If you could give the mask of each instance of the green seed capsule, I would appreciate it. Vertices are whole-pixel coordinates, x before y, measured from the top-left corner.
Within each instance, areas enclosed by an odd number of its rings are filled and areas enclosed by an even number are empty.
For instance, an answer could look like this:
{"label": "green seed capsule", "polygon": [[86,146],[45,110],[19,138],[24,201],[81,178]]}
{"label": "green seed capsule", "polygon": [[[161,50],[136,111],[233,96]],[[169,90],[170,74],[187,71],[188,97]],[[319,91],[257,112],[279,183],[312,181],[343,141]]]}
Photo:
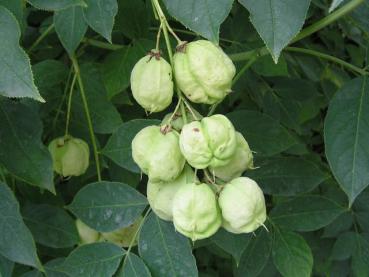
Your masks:
{"label": "green seed capsule", "polygon": [[161,58],[159,54],[153,50],[152,52],[139,60],[134,67],[131,73],[131,90],[136,101],[148,112],[158,112],[163,110],[169,106],[172,101],[173,93],[172,68],[168,62]]}
{"label": "green seed capsule", "polygon": [[63,176],[79,176],[85,173],[89,165],[89,149],[88,144],[84,141],[80,139],[68,136],[54,139],[48,146],[49,151],[52,157],[54,171]]}
{"label": "green seed capsule", "polygon": [[236,70],[234,65],[228,56],[223,52],[221,48],[209,41],[202,40],[191,42],[179,46],[173,60],[174,62],[174,72],[176,81],[179,88],[185,94],[187,98],[196,103],[213,104],[222,100],[231,90],[232,80],[235,74]]}

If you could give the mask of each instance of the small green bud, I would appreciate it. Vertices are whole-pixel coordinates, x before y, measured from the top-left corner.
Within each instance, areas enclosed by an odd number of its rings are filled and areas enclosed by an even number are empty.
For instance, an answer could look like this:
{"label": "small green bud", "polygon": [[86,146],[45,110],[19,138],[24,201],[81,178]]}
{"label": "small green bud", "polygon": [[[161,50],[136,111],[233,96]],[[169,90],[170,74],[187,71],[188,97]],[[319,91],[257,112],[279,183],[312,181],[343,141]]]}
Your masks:
{"label": "small green bud", "polygon": [[173,93],[172,68],[169,63],[159,56],[161,55],[153,50],[149,54],[139,60],[134,67],[131,73],[131,88],[133,96],[138,103],[147,111],[152,112],[158,112],[163,110],[169,106],[172,101]]}
{"label": "small green bud", "polygon": [[168,132],[162,132],[159,126],[148,126],[140,131],[135,137],[132,142],[132,155],[133,159],[145,174],[147,174],[149,178],[152,182],[168,181],[172,181],[177,178],[182,171],[185,163],[185,160],[179,148],[179,136],[177,132],[173,130]]}
{"label": "small green bud", "polygon": [[156,214],[161,219],[169,221],[173,219],[172,209],[173,205],[173,201],[174,197],[178,190],[190,183],[196,182],[198,181],[197,177],[193,171],[190,166],[185,166],[183,171],[175,180],[168,182],[153,182],[149,180],[147,186],[147,198],[150,205],[152,209]]}
{"label": "small green bud", "polygon": [[84,223],[79,219],[78,218],[75,222],[80,239],[80,244],[86,244],[93,243],[98,241],[100,236],[99,232],[91,228]]}
{"label": "small green bud", "polygon": [[55,139],[49,144],[48,148],[53,160],[53,165],[54,171],[63,176],[79,176],[85,173],[89,165],[89,148],[87,143],[80,139],[71,137],[70,135],[65,137],[60,137]]}
{"label": "small green bud", "polygon": [[180,90],[193,102],[198,103],[213,104],[222,100],[231,90],[232,80],[236,71],[235,67],[231,60],[223,51],[220,47],[209,41],[203,40],[199,40],[178,46],[176,54],[174,56],[174,70],[176,81]]}
{"label": "small green bud", "polygon": [[209,166],[213,167],[217,167],[225,165],[230,161],[236,149],[237,144],[236,141],[236,133],[232,124],[224,115],[217,114],[212,116],[203,118],[201,121],[195,121],[185,125],[182,130],[180,137],[180,147],[183,154],[190,165],[198,169],[203,169]]}
{"label": "small green bud", "polygon": [[253,156],[249,146],[247,142],[240,132],[236,132],[236,136],[237,144],[236,150],[231,159],[226,165],[218,167],[210,168],[211,172],[213,172],[215,176],[225,181],[229,181],[242,175],[242,173],[248,169],[253,169]]}
{"label": "small green bud", "polygon": [[221,217],[215,193],[206,183],[199,184],[195,183],[191,183],[180,188],[176,194],[173,201],[173,220],[176,230],[182,234],[192,239],[192,241],[206,238],[211,236],[218,230],[221,225]]}
{"label": "small green bud", "polygon": [[223,223],[223,227],[228,231],[236,234],[253,232],[254,231],[263,224],[266,219],[266,209],[264,196],[262,191],[256,182],[249,178],[245,177],[239,177],[226,184],[220,193],[219,198],[219,205],[222,213]]}
{"label": "small green bud", "polygon": [[101,239],[116,244],[121,247],[129,247],[133,239],[134,239],[132,246],[138,245],[137,244],[137,236],[134,238],[141,223],[143,219],[142,215],[140,217],[136,219],[134,223],[127,227],[122,228],[111,232],[105,232],[101,233]]}

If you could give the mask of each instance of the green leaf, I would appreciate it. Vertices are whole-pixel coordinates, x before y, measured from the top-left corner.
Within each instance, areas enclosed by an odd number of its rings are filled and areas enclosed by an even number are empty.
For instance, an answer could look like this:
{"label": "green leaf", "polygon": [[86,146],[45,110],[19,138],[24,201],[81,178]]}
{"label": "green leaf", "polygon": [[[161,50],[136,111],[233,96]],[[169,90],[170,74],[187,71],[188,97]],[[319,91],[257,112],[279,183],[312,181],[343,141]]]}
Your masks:
{"label": "green leaf", "polygon": [[290,135],[286,129],[282,127],[279,123],[272,118],[259,112],[254,111],[240,110],[227,114],[227,116],[233,123],[237,131],[241,132],[250,145],[251,149],[261,156],[271,156],[279,153],[287,149],[296,143],[295,139]]}
{"label": "green leaf", "polygon": [[55,12],[53,19],[54,19],[54,23],[56,32],[62,44],[67,51],[69,55],[72,55],[79,45],[85,34],[87,30],[87,25],[84,19],[83,14],[83,9],[79,6],[73,6],[66,9],[59,11]]}
{"label": "green leaf", "polygon": [[61,266],[61,270],[66,273],[70,276],[76,276],[91,277],[102,276],[106,277],[113,276],[117,269],[121,260],[123,255],[125,254],[125,250],[114,244],[108,243],[100,242],[98,243],[86,244],[79,247],[72,251]]}
{"label": "green leaf", "polygon": [[322,236],[322,238],[333,238],[337,237],[340,233],[347,231],[352,228],[353,222],[353,215],[350,211],[346,211],[329,224],[324,228],[324,232]]}
{"label": "green leaf", "polygon": [[21,25],[22,27],[23,23],[23,0],[0,0],[0,6],[2,6],[9,10],[16,18],[20,26]]}
{"label": "green leaf", "polygon": [[[81,65],[81,75],[84,87],[94,129],[95,133],[107,134],[111,133],[123,123],[120,115],[115,106],[108,100],[106,91],[102,79],[100,71],[96,64],[89,63]],[[84,118],[85,114],[83,103],[79,91],[74,94],[72,112],[72,118]]]}
{"label": "green leaf", "polygon": [[352,262],[351,265],[354,276],[368,276],[369,274],[369,235],[368,233],[365,233],[361,234],[357,234],[356,243],[356,248],[352,258]]}
{"label": "green leaf", "polygon": [[266,265],[269,259],[271,253],[273,240],[273,234],[263,229],[256,232],[256,235],[252,237],[241,257],[239,265],[235,269],[233,274],[237,277],[241,277],[246,276],[250,277],[259,276],[259,275]]}
{"label": "green leaf", "polygon": [[329,9],[329,13],[330,13],[334,10],[342,3],[343,3],[344,0],[332,0],[332,2]]}
{"label": "green leaf", "polygon": [[335,95],[330,103],[324,127],[325,150],[328,161],[334,175],[340,185],[347,195],[351,205],[359,194],[369,185],[369,144],[367,143],[369,140],[369,80],[365,77],[359,77],[345,84]]}
{"label": "green leaf", "polygon": [[140,255],[146,263],[154,276],[167,277],[178,276],[189,277],[198,277],[196,262],[192,253],[190,244],[187,238],[175,231],[173,224],[160,219],[153,213],[151,213],[145,222],[140,233],[139,240],[139,251]]}
{"label": "green leaf", "polygon": [[221,24],[226,18],[232,8],[233,0],[188,0],[184,1],[178,0],[163,0],[164,3],[169,13],[186,27],[192,30],[207,39],[217,43],[219,40],[219,29]]}
{"label": "green leaf", "polygon": [[35,243],[30,232],[24,223],[19,210],[19,205],[13,193],[6,184],[0,182],[0,234],[1,232],[0,241],[0,254],[4,256],[8,259],[15,262],[35,267],[41,269],[42,267],[37,255]]}
{"label": "green leaf", "polygon": [[298,1],[292,0],[239,0],[240,3],[247,8],[250,13],[250,19],[255,28],[266,45],[276,63],[284,47],[286,47],[291,40],[296,36],[301,29],[304,23],[310,3],[310,0],[302,0]]}
{"label": "green leaf", "polygon": [[86,0],[87,6],[88,7],[83,10],[85,19],[88,25],[95,31],[101,35],[111,43],[111,35],[114,23],[114,18],[117,14],[118,10],[117,0]]}
{"label": "green leaf", "polygon": [[46,59],[34,65],[33,64],[33,69],[35,80],[36,85],[41,91],[45,88],[51,88],[59,84],[67,79],[68,74],[68,70],[67,66],[63,63],[59,61]]}
{"label": "green leaf", "polygon": [[46,276],[49,277],[68,277],[68,275],[67,274],[60,271],[60,266],[65,262],[65,258],[58,258],[51,260],[44,265],[45,270],[46,272]]}
{"label": "green leaf", "polygon": [[266,55],[261,57],[256,60],[256,61],[252,66],[252,68],[257,74],[268,77],[275,76],[287,76],[289,75],[287,65],[287,63],[283,56],[281,56],[277,64],[274,63],[271,57],[271,56]]}
{"label": "green leaf", "polygon": [[76,245],[79,241],[79,237],[73,218],[64,210],[58,207],[45,204],[36,205],[34,204],[27,204],[22,210],[23,217],[26,224],[31,231],[36,241],[41,244],[49,247],[58,248],[67,248]]}
{"label": "green leaf", "polygon": [[31,5],[37,8],[42,10],[55,11],[66,9],[73,6],[81,6],[86,7],[86,3],[82,0],[32,0],[27,0]]}
{"label": "green leaf", "polygon": [[131,39],[138,39],[148,37],[151,17],[152,13],[151,5],[150,1],[145,3],[143,0],[129,1],[131,0],[118,0],[118,5],[119,9],[116,17],[114,29],[122,31],[124,35]]}
{"label": "green leaf", "polygon": [[133,139],[138,132],[145,127],[152,125],[159,125],[161,121],[155,120],[136,119],[138,120],[132,120],[128,122],[123,124],[118,128],[116,130],[109,139],[106,145],[102,151],[102,155],[103,154],[112,160],[120,166],[130,171],[138,173],[140,172],[140,170],[133,160],[132,155],[131,143]]}
{"label": "green leaf", "polygon": [[3,277],[11,277],[14,267],[14,263],[11,261],[0,255],[0,276]]}
{"label": "green leaf", "polygon": [[0,66],[1,70],[0,79],[0,95],[8,97],[29,97],[41,102],[45,102],[39,93],[34,83],[29,59],[26,53],[19,45],[19,41],[21,34],[18,22],[13,15],[4,7],[0,6],[0,39],[2,42],[0,48]]}
{"label": "green leaf", "polygon": [[248,245],[251,239],[251,235],[249,234],[233,234],[227,231],[221,227],[215,235],[211,237],[211,239],[214,243],[225,251],[233,256],[237,264],[239,264],[241,256]]}
{"label": "green leaf", "polygon": [[130,78],[131,72],[133,68],[137,61],[145,55],[150,49],[146,49],[139,43],[135,43],[131,46],[125,46],[121,49],[115,51],[107,55],[103,63],[102,68],[102,72],[109,99],[126,89],[130,86]]}
{"label": "green leaf", "polygon": [[116,277],[151,277],[151,274],[147,267],[141,258],[136,255],[132,253],[127,253],[125,259],[125,261],[123,265],[116,275]]}
{"label": "green leaf", "polygon": [[313,231],[322,228],[330,223],[346,210],[335,202],[329,199],[319,196],[300,196],[302,197],[297,197],[289,201],[278,203],[273,209],[270,215],[275,223],[292,230],[301,231]]}
{"label": "green leaf", "polygon": [[246,172],[247,176],[255,180],[261,187],[264,193],[268,194],[290,196],[310,191],[312,190],[330,176],[321,171],[317,165],[310,161],[301,158],[289,157],[282,157],[280,158],[267,159],[257,165],[260,168]]}
{"label": "green leaf", "polygon": [[356,246],[356,241],[357,237],[356,233],[352,232],[346,232],[337,237],[337,239],[334,244],[332,250],[331,258],[334,260],[345,260],[351,257],[354,252],[355,252]]}
{"label": "green leaf", "polygon": [[273,246],[273,251],[272,251],[274,263],[280,273],[285,277],[310,277],[312,272],[313,264],[313,258],[311,250],[309,246],[306,242],[303,237],[293,232],[288,232],[281,230],[277,230],[275,236],[275,240]]}
{"label": "green leaf", "polygon": [[102,181],[100,182],[92,183],[82,188],[76,195],[68,208],[71,211],[84,222],[95,230],[102,232],[109,232],[124,227],[128,226],[134,222],[136,218],[140,215],[147,205],[147,200],[143,195],[131,187],[123,183]]}
{"label": "green leaf", "polygon": [[42,124],[38,115],[35,111],[24,104],[5,99],[0,99],[0,163],[10,172],[17,177],[32,185],[44,188],[54,193],[52,160],[48,150],[41,142]]}

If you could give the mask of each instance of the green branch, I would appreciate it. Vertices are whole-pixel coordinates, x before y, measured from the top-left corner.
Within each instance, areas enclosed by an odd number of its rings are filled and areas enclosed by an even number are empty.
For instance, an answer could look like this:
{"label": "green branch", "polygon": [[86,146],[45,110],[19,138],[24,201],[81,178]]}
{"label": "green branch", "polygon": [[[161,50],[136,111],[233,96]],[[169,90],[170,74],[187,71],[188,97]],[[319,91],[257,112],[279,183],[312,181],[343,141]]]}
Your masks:
{"label": "green branch", "polygon": [[291,42],[292,43],[296,42],[320,30],[330,24],[336,21],[356,8],[366,0],[353,0],[348,3],[322,19],[311,25],[303,29]]}
{"label": "green branch", "polygon": [[85,112],[89,130],[90,135],[93,148],[93,150],[96,166],[98,181],[101,181],[100,163],[98,153],[97,145],[94,133],[92,122],[88,105],[84,88],[83,82],[80,74],[80,70],[77,59],[76,60],[75,56],[70,56],[74,69],[75,73],[77,77],[77,81],[79,86]]}
{"label": "green branch", "polygon": [[347,68],[348,69],[353,71],[362,75],[368,75],[369,73],[369,72],[345,61],[330,55],[313,50],[301,48],[293,47],[288,47],[284,50],[291,52],[295,52],[310,55],[327,60],[335,63]]}
{"label": "green branch", "polygon": [[36,40],[30,47],[28,50],[28,52],[32,52],[33,49],[38,46],[41,41],[49,34],[54,27],[54,24],[51,24]]}

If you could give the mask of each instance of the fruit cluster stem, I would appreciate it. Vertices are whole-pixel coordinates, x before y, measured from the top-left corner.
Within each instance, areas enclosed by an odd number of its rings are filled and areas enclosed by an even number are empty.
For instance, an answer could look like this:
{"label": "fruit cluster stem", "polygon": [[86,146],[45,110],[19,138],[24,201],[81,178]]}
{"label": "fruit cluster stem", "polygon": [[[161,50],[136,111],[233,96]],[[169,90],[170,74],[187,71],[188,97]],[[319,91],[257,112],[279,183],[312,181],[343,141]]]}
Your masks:
{"label": "fruit cluster stem", "polygon": [[78,63],[78,62],[74,55],[70,57],[72,62],[77,80],[79,87],[84,108],[88,125],[91,141],[93,147],[93,151],[95,160],[97,175],[98,181],[101,181],[100,161],[99,160],[97,145],[96,140],[94,133],[92,122],[88,105],[83,83],[80,73],[80,69]]}

